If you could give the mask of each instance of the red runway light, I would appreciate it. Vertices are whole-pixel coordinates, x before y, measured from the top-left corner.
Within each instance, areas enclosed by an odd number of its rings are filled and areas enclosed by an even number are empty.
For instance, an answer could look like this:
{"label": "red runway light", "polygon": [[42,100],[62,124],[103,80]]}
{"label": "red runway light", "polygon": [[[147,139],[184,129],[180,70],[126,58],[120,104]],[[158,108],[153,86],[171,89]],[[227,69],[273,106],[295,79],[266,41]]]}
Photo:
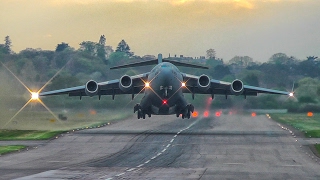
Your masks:
{"label": "red runway light", "polygon": [[219,111],[215,113],[216,118],[217,117],[220,117],[221,115],[221,111],[220,113]]}
{"label": "red runway light", "polygon": [[204,112],[204,117],[208,117],[209,116],[209,112],[207,111]]}
{"label": "red runway light", "polygon": [[313,113],[312,112],[308,112],[307,115],[308,117],[312,117],[313,115]]}
{"label": "red runway light", "polygon": [[192,114],[192,117],[197,117],[198,116],[198,112],[196,111],[195,110]]}
{"label": "red runway light", "polygon": [[255,111],[254,113],[253,111],[251,114],[252,117],[255,117],[256,115]]}

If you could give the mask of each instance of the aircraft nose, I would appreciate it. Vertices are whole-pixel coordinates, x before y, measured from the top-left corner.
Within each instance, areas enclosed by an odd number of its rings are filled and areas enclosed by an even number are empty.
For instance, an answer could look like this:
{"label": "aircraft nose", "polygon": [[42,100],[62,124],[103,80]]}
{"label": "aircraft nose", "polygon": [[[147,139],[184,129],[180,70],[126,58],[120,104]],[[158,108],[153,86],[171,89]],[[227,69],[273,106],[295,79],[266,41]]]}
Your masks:
{"label": "aircraft nose", "polygon": [[171,82],[172,76],[172,74],[170,70],[166,68],[163,68],[159,75],[161,77],[159,77],[161,80],[161,86],[169,86]]}

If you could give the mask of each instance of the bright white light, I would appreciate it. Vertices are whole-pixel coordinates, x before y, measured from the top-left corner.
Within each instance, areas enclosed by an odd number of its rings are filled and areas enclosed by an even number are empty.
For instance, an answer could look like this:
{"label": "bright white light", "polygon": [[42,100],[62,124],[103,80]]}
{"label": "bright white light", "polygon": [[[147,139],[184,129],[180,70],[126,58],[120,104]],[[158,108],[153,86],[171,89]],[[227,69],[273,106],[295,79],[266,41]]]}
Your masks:
{"label": "bright white light", "polygon": [[149,82],[146,82],[145,85],[145,87],[150,87],[150,86]]}
{"label": "bright white light", "polygon": [[39,98],[39,94],[35,92],[32,92],[31,95],[31,99],[33,100],[37,100]]}
{"label": "bright white light", "polygon": [[183,87],[187,86],[186,85],[183,81],[182,86]]}
{"label": "bright white light", "polygon": [[292,93],[289,93],[289,96],[292,97],[294,96],[294,93],[290,92]]}

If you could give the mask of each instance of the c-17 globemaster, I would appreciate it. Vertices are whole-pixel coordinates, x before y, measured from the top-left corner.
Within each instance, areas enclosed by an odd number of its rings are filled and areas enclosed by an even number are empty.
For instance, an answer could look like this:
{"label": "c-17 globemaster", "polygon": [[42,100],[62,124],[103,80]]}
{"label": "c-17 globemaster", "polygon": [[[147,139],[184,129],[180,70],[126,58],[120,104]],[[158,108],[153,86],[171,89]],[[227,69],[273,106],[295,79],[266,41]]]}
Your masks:
{"label": "c-17 globemaster", "polygon": [[131,94],[133,99],[135,94],[144,92],[144,95],[140,103],[134,106],[134,113],[137,112],[138,119],[143,118],[144,120],[146,115],[150,117],[153,115],[167,115],[176,114],[177,117],[182,116],[182,118],[190,118],[191,113],[194,111],[194,106],[186,101],[183,93],[191,93],[193,99],[195,94],[208,94],[212,96],[212,98],[217,94],[228,96],[229,95],[257,96],[258,93],[262,93],[277,94],[293,96],[293,93],[245,85],[241,80],[236,79],[231,83],[208,78],[210,77],[206,75],[196,76],[180,72],[176,66],[182,66],[196,68],[208,69],[208,67],[175,61],[167,59],[162,59],[162,55],[158,54],[158,59],[134,63],[113,67],[109,69],[115,69],[156,64],[158,64],[149,72],[133,76],[124,75],[119,79],[112,80],[98,83],[93,80],[89,80],[85,85],[39,93],[39,96],[66,94],[70,96],[83,96],[98,96],[100,100],[101,95],[111,95],[113,100],[117,94]]}

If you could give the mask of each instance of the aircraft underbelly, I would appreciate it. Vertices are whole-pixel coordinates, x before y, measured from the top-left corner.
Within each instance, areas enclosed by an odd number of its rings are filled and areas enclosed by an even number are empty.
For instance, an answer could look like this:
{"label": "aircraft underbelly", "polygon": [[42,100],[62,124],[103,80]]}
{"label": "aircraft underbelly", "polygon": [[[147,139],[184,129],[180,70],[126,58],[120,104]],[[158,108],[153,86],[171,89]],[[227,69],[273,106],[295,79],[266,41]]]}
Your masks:
{"label": "aircraft underbelly", "polygon": [[152,114],[159,115],[164,115],[175,114],[176,112],[176,106],[168,107],[170,106],[163,107],[165,106],[160,107],[160,108],[153,105],[151,106]]}

